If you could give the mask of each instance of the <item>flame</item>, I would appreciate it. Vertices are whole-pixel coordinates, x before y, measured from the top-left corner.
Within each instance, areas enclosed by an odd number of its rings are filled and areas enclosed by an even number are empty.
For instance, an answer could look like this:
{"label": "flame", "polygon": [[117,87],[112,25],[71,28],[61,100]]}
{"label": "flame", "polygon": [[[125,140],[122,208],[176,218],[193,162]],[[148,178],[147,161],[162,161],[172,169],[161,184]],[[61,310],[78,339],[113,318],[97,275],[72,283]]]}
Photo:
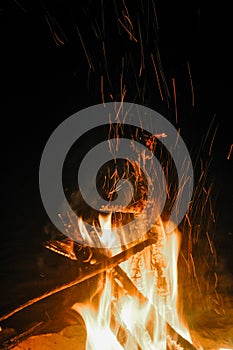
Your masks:
{"label": "flame", "polygon": [[103,290],[99,304],[99,308],[95,309],[92,305],[88,305],[80,304],[76,303],[73,307],[73,309],[80,313],[84,319],[87,331],[86,350],[110,350],[108,349],[117,350],[122,350],[123,348],[117,340],[110,328],[111,310],[111,283],[109,279],[107,279]]}
{"label": "flame", "polygon": [[113,247],[120,246],[121,242],[116,230],[112,226],[112,221],[111,223],[112,218],[112,214],[110,211],[110,213],[103,215],[105,214],[100,214],[99,216],[99,220],[102,234],[99,237],[101,243],[103,247],[107,247],[108,248],[112,247],[113,248],[107,250],[109,251],[105,253],[108,255],[114,255],[118,253],[119,249]]}
{"label": "flame", "polygon": [[[157,244],[147,247],[142,251],[132,256],[119,265],[118,272],[113,269],[106,272],[106,278],[102,282],[102,286],[96,293],[90,302],[83,304],[76,303],[72,306],[84,319],[87,331],[86,350],[118,349],[134,350],[139,346],[143,350],[154,349],[165,350],[170,336],[168,324],[186,340],[192,343],[189,331],[179,312],[178,277],[177,264],[181,241],[181,232],[170,222],[164,222],[160,219],[156,226],[159,238]],[[101,230],[99,238],[104,247],[108,247],[105,253],[110,256],[119,253],[119,249],[110,248],[119,243],[119,238],[112,224],[111,213],[106,215],[100,214],[99,219]],[[127,287],[127,281],[132,288]],[[85,229],[81,223],[79,227]]]}

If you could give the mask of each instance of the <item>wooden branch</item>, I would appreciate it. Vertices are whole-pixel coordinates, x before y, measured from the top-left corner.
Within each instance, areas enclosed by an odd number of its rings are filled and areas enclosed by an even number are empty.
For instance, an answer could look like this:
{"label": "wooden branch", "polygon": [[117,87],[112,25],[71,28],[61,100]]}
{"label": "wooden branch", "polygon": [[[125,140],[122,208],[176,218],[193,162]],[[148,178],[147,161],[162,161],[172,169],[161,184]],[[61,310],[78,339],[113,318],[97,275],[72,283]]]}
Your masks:
{"label": "wooden branch", "polygon": [[151,238],[148,234],[146,241],[141,242],[134,246],[110,258],[103,257],[104,261],[90,266],[88,270],[84,270],[86,271],[80,275],[75,279],[61,286],[59,286],[49,291],[38,297],[32,299],[23,304],[17,308],[6,314],[0,317],[0,322],[5,320],[17,313],[32,305],[49,297],[57,293],[65,290],[72,287],[93,277],[115,267],[122,262],[126,260],[131,256],[141,251],[146,247],[156,242],[155,238]]}

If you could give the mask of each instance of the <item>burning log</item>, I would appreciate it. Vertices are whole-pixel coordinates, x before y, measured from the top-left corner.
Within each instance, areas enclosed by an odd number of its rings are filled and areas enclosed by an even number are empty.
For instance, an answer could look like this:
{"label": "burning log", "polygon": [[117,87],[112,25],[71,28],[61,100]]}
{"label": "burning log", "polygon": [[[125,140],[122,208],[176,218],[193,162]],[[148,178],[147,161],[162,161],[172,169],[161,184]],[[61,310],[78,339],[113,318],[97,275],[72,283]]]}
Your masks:
{"label": "burning log", "polygon": [[[67,289],[107,271],[111,271],[113,275],[115,282],[120,282],[124,291],[131,296],[137,297],[137,300],[142,304],[148,304],[152,313],[158,313],[154,305],[150,304],[148,299],[143,295],[124,271],[119,265],[134,255],[141,252],[147,247],[157,243],[157,235],[151,232],[146,235],[145,240],[130,248],[126,249],[120,253],[110,258],[103,254],[101,254],[101,261],[89,266],[85,271],[74,280],[68,283],[58,287],[40,296],[30,300],[24,304],[0,318],[0,321],[4,321],[18,312],[36,303],[57,293]],[[195,350],[196,348],[179,334],[171,325],[166,322],[167,330],[171,337],[167,339],[167,345],[168,349],[174,349],[174,343],[178,344],[186,350]],[[120,328],[124,339],[124,333],[129,331],[122,326]],[[116,321],[117,317],[113,316],[113,325]],[[149,325],[148,327],[148,338],[150,333]],[[158,316],[162,319],[161,315]],[[165,321],[163,318],[163,324]]]}

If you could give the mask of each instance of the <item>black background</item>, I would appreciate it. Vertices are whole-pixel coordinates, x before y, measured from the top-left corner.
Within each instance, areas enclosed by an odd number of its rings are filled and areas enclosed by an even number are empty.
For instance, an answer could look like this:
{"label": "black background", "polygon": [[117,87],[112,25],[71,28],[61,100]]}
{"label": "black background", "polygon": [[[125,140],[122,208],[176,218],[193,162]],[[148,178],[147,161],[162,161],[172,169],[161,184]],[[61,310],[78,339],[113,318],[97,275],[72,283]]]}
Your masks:
{"label": "black background", "polygon": [[[25,243],[25,250],[30,249],[30,243],[36,237],[40,241],[47,217],[40,199],[38,181],[39,162],[45,143],[57,125],[76,111],[97,103],[101,103],[100,75],[106,71],[90,26],[94,18],[101,25],[102,6],[105,10],[105,39],[109,71],[113,81],[113,90],[119,91],[119,79],[116,66],[121,53],[128,49],[129,39],[127,33],[120,37],[115,31],[118,25],[114,15],[114,1],[57,1],[6,1],[1,7],[1,39],[0,43],[1,57],[1,95],[1,172],[2,210],[1,229],[2,251],[7,245],[9,254],[15,254],[13,241],[20,240]],[[157,34],[158,45],[166,77],[170,85],[172,78],[176,79],[179,96],[178,100],[179,124],[183,137],[191,153],[196,154],[211,123],[213,122],[206,148],[198,157],[207,157],[213,134],[217,130],[212,147],[211,164],[208,174],[208,183],[214,183],[212,192],[215,203],[217,221],[216,240],[217,251],[226,258],[229,269],[233,272],[233,264],[231,251],[233,247],[232,214],[232,157],[227,161],[227,157],[232,141],[232,70],[231,55],[232,29],[229,17],[230,9],[225,5],[212,5],[206,9],[197,2],[178,2],[158,0],[155,5],[159,27]],[[162,112],[174,122],[174,113],[168,111],[157,97],[150,93],[154,88],[148,77],[145,104]],[[90,84],[88,88],[88,63],[76,28],[77,24],[86,48],[91,53],[96,72],[90,71]],[[126,1],[129,12],[142,14],[143,5],[146,14],[148,1]],[[195,93],[195,106],[191,105],[190,88],[187,81],[187,61],[190,65]],[[64,44],[60,42],[56,43],[50,31],[46,17],[55,19],[54,29]],[[130,74],[129,72],[127,101],[134,101],[135,90],[130,91]],[[11,241],[13,248],[8,248]],[[115,99],[119,98],[116,91]]]}

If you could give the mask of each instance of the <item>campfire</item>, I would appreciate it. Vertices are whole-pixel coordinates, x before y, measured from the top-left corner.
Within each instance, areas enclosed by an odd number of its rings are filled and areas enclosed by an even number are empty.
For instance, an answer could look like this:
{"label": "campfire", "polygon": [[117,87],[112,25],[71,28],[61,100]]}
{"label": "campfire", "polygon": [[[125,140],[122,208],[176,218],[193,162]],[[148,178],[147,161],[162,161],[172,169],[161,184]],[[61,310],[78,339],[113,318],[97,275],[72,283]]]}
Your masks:
{"label": "campfire", "polygon": [[[68,349],[100,350],[107,349],[145,350],[150,349],[176,349],[183,350],[205,349],[191,335],[187,321],[182,311],[182,302],[178,290],[178,263],[182,234],[172,222],[165,222],[160,218],[142,238],[136,242],[123,246],[119,249],[119,238],[113,218],[113,213],[99,214],[99,226],[96,231],[99,247],[95,248],[79,244],[70,239],[46,241],[45,247],[55,253],[77,262],[83,256],[82,269],[76,279],[26,303],[1,319],[3,320],[39,301],[66,289],[86,281],[91,281],[95,275],[97,282],[91,287],[86,301],[74,303],[71,308],[76,314],[81,316],[85,329],[84,344],[78,342],[82,333],[74,334],[75,341],[68,340],[69,347],[53,334],[56,350],[65,345]],[[41,324],[5,343],[4,349],[26,349],[28,345],[32,349],[47,349],[48,340],[35,331]],[[83,220],[78,218],[80,234],[91,242]],[[219,348],[219,350],[225,350],[230,348]]]}
{"label": "campfire", "polygon": [[[181,311],[178,292],[178,271],[177,264],[181,241],[181,234],[176,224],[164,219],[158,213],[165,204],[165,200],[161,194],[164,189],[155,167],[151,171],[151,156],[147,155],[144,149],[140,152],[131,140],[130,143],[135,147],[138,162],[120,160],[120,164],[116,165],[115,158],[113,167],[110,162],[105,163],[98,179],[99,191],[108,198],[107,204],[100,207],[98,216],[86,218],[80,207],[80,200],[73,194],[73,215],[57,214],[64,227],[64,232],[69,237],[62,240],[54,240],[46,242],[45,247],[72,260],[80,260],[80,252],[84,251],[85,258],[82,262],[85,266],[76,280],[29,302],[13,312],[19,311],[33,303],[67,288],[89,279],[94,276],[98,276],[97,286],[86,302],[73,304],[72,308],[83,318],[87,334],[86,343],[86,350],[111,349],[162,349],[195,349],[186,323]],[[144,135],[145,142],[151,152],[155,151],[156,144],[158,139],[167,137],[166,133],[160,133],[153,136]],[[120,149],[121,139],[113,149],[113,138],[108,146],[111,154],[116,153]],[[123,202],[115,201],[117,196],[123,198]],[[114,133],[118,132],[118,128],[114,128]],[[150,163],[150,167],[146,167],[146,163]],[[141,169],[139,164],[144,164]],[[145,231],[149,224],[149,230]],[[126,199],[127,205],[123,204]]]}
{"label": "campfire", "polygon": [[[140,0],[140,12],[134,4],[129,11],[124,0],[112,7],[101,1],[100,18],[91,18],[88,28],[81,26],[82,19],[74,27],[88,65],[85,84],[98,91],[95,101],[102,102],[79,112],[61,123],[51,136],[42,155],[40,171],[40,186],[42,201],[52,224],[46,228],[50,236],[43,248],[53,256],[61,255],[64,262],[71,261],[77,266],[75,278],[59,285],[27,301],[1,317],[2,350],[45,350],[49,349],[84,350],[229,350],[230,336],[226,336],[220,344],[214,333],[208,332],[208,337],[217,340],[206,348],[200,335],[201,327],[196,331],[188,315],[186,298],[190,297],[190,309],[204,307],[208,293],[214,293],[214,297],[210,297],[217,315],[224,314],[223,302],[217,291],[218,277],[211,264],[216,260],[210,222],[215,220],[211,200],[211,189],[206,186],[206,165],[201,161],[200,177],[193,192],[193,173],[191,157],[181,137],[180,121],[178,115],[180,97],[189,100],[190,106],[194,108],[194,88],[189,61],[182,82],[189,92],[184,94],[175,73],[167,81],[163,70],[157,40],[159,28],[154,0],[146,8]],[[57,320],[50,319],[34,324],[19,335],[10,328],[4,328],[4,322],[42,301],[50,299],[55,308],[60,307],[52,297],[69,290],[72,294],[73,303],[69,309],[73,316],[72,322],[59,327],[59,331],[54,331],[53,322],[63,325],[62,316]],[[69,183],[69,174],[65,173],[69,165],[69,155],[76,157],[83,134],[85,138],[84,149],[90,148],[79,164],[78,186]],[[44,4],[45,17],[57,47],[66,45],[66,39],[60,27]],[[170,115],[176,128],[164,117],[144,106],[156,104],[158,100],[165,115]],[[86,296],[80,301],[71,287],[86,288]],[[85,21],[98,10],[90,4],[91,12],[85,11]],[[90,48],[83,35],[86,31],[91,40]],[[100,131],[93,137],[87,133],[96,128]],[[105,6],[109,7],[109,15],[105,17]],[[71,76],[83,75],[82,69]],[[212,132],[212,123],[204,143]],[[212,139],[208,148],[211,154],[213,143]],[[105,135],[104,142],[100,137],[102,130]],[[141,105],[125,101],[140,101]],[[203,148],[198,151],[199,159]],[[112,43],[118,43],[113,50]],[[211,311],[206,317],[212,317]],[[198,217],[197,223],[192,219]],[[97,140],[100,144],[92,144]]]}
{"label": "campfire", "polygon": [[[87,330],[87,336],[86,349],[93,349],[176,349],[183,346],[188,349],[194,349],[188,329],[185,325],[184,319],[179,315],[179,308],[177,288],[177,263],[180,241],[180,233],[176,227],[169,229],[170,234],[166,236],[166,226],[171,223],[164,224],[161,220],[150,231],[146,240],[129,249],[122,252],[115,250],[107,249],[106,255],[110,256],[109,261],[115,258],[119,264],[111,268],[106,264],[105,278],[100,278],[100,286],[89,303],[85,304],[74,304],[73,309],[80,313],[84,319]],[[106,218],[100,217],[102,233],[99,241],[104,241],[110,234],[115,237],[114,230],[111,226],[111,213]],[[124,261],[120,262],[122,257],[124,255]]]}
{"label": "campfire", "polygon": [[[84,271],[76,280],[69,284],[52,291],[41,297],[33,300],[12,313],[19,311],[33,303],[69,287],[89,279],[94,276],[98,276],[98,281],[96,289],[92,291],[91,297],[86,302],[73,304],[72,309],[79,313],[84,320],[86,331],[86,350],[113,349],[197,349],[193,344],[186,322],[180,311],[178,290],[177,265],[181,236],[179,230],[169,222],[165,223],[160,219],[143,238],[141,241],[134,243],[131,247],[117,248],[111,248],[113,243],[117,243],[117,234],[112,223],[112,213],[105,215],[100,215],[99,219],[101,230],[99,240],[104,248],[95,249],[85,248],[68,239],[61,241],[53,241],[47,242],[46,247],[51,250],[72,259],[79,259],[75,252],[82,250],[88,251]],[[85,224],[79,220],[81,234],[86,237]],[[106,243],[109,239],[110,234],[112,238],[110,248],[106,248]]]}

